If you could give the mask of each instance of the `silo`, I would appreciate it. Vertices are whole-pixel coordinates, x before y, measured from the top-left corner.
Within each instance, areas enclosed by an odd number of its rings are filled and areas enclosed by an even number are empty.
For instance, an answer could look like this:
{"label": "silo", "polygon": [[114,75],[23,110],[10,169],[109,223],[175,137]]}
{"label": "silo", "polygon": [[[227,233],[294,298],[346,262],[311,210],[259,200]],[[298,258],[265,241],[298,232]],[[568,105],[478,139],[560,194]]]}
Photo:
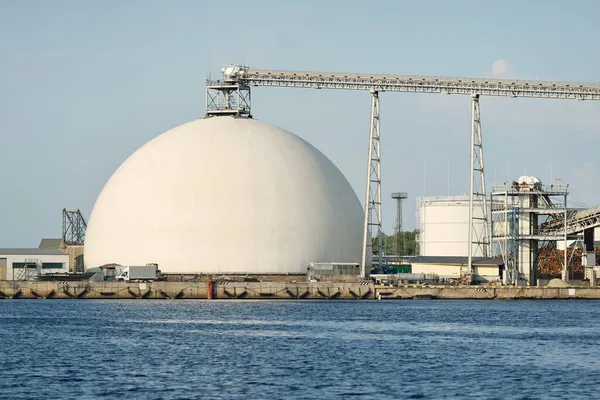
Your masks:
{"label": "silo", "polygon": [[86,234],[85,261],[88,268],[113,263],[124,265],[144,265],[148,263],[158,263],[163,273],[304,274],[310,262],[360,263],[364,213],[359,200],[340,170],[320,151],[296,135],[256,119],[223,116],[200,119],[178,126],[148,142],[128,158],[111,177],[98,197],[90,217]]}
{"label": "silo", "polygon": [[[420,253],[423,256],[468,256],[469,208],[469,196],[442,196],[440,197],[424,197],[417,200]],[[482,208],[479,203],[474,208],[475,237],[483,237],[484,223],[482,219],[476,219],[482,217]],[[474,256],[483,256],[481,248],[474,246]]]}

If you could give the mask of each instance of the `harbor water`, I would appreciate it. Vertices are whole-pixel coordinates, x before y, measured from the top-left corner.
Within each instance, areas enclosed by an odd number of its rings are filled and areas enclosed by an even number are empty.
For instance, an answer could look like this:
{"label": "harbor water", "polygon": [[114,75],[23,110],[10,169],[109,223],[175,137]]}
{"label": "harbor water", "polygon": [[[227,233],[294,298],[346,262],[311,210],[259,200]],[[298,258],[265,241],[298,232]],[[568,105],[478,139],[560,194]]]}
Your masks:
{"label": "harbor water", "polygon": [[226,399],[411,398],[437,399],[444,398],[530,399],[537,398],[596,398],[600,382],[600,303],[592,301],[310,301],[103,300],[95,301],[42,300],[0,301],[0,398],[96,398],[163,399],[218,398]]}

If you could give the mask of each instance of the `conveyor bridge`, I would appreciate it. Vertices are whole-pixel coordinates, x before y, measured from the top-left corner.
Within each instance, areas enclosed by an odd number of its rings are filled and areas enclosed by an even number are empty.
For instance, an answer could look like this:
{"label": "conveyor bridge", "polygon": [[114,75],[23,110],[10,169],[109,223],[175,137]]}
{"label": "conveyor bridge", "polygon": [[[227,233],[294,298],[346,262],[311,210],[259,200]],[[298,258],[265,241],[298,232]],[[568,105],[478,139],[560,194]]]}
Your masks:
{"label": "conveyor bridge", "polygon": [[[569,213],[566,226],[566,234],[571,235],[581,233],[588,229],[600,227],[600,205],[589,209],[568,212]],[[541,226],[539,229],[545,233],[549,233],[558,231],[562,232],[564,229],[564,222],[560,219],[555,219],[549,221]]]}

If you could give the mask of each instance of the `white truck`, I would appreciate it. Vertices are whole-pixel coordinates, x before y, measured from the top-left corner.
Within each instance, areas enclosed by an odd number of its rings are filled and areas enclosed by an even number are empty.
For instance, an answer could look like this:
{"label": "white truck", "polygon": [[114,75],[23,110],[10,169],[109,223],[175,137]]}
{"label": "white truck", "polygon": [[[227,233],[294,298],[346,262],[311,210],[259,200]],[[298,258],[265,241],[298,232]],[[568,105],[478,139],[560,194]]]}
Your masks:
{"label": "white truck", "polygon": [[161,275],[157,264],[148,264],[145,266],[128,266],[123,268],[118,275],[115,276],[114,280],[119,281],[150,281],[160,279]]}

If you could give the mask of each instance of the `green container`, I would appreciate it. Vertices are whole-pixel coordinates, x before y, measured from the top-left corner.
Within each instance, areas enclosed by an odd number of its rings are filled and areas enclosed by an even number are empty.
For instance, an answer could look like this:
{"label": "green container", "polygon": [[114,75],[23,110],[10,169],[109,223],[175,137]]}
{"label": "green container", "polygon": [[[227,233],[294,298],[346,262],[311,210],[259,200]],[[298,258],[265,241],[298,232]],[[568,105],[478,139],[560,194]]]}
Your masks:
{"label": "green container", "polygon": [[412,266],[410,265],[387,265],[382,267],[386,269],[391,269],[395,270],[396,273],[412,273]]}

